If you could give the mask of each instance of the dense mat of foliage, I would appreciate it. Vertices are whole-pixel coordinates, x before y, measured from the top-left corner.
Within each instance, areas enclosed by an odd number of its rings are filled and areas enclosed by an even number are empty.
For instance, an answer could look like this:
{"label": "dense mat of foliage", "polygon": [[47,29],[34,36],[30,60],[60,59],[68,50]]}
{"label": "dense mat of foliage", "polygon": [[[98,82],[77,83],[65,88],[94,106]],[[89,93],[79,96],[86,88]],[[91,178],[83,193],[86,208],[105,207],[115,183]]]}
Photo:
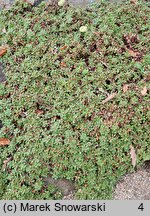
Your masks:
{"label": "dense mat of foliage", "polygon": [[[0,178],[0,199],[56,199],[61,198],[61,194],[52,185],[48,187],[44,186],[42,179],[50,173],[54,178],[63,178],[74,181],[76,188],[76,199],[111,199],[113,188],[120,176],[132,170],[130,151],[130,145],[134,147],[137,157],[137,165],[150,158],[150,152],[148,128],[148,118],[149,114],[148,105],[149,91],[148,86],[149,82],[148,29],[148,6],[143,3],[116,5],[103,3],[85,10],[73,9],[67,6],[61,7],[46,7],[45,3],[35,8],[28,5],[17,3],[10,11],[2,11],[0,15],[0,25],[3,29],[0,33],[0,45],[7,44],[8,48],[7,54],[2,57],[0,61],[5,64],[7,82],[0,85],[0,118],[5,126],[0,131],[0,137],[9,139],[11,143],[7,146],[0,146],[0,165],[1,169]],[[83,33],[79,31],[81,26],[87,26],[87,31]]]}

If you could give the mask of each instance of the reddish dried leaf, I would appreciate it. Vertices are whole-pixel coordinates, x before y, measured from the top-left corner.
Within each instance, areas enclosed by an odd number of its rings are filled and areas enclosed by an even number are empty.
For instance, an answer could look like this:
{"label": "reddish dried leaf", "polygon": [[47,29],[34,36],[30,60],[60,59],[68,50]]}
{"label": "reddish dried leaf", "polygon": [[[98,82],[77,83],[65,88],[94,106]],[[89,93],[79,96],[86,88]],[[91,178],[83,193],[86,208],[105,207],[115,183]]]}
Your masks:
{"label": "reddish dried leaf", "polygon": [[45,28],[46,27],[46,23],[44,22],[42,22],[41,25],[42,28]]}
{"label": "reddish dried leaf", "polygon": [[8,144],[10,144],[10,140],[6,138],[0,138],[0,146],[10,145]]}
{"label": "reddish dried leaf", "polygon": [[103,104],[106,103],[112,99],[116,96],[117,92],[111,94],[110,93],[106,99],[102,101]]}
{"label": "reddish dried leaf", "polygon": [[130,0],[130,3],[135,4],[137,4],[137,0]]}
{"label": "reddish dried leaf", "polygon": [[64,46],[59,49],[61,50],[65,50],[67,47],[67,45],[64,45]]}
{"label": "reddish dried leaf", "polygon": [[34,112],[36,112],[36,114],[40,115],[44,113],[44,111],[39,109],[38,109]]}
{"label": "reddish dried leaf", "polygon": [[131,145],[130,148],[130,153],[133,167],[137,166],[136,165],[136,155],[134,147]]}
{"label": "reddish dried leaf", "polygon": [[145,96],[147,93],[147,87],[145,86],[141,91],[142,96]]}
{"label": "reddish dried leaf", "polygon": [[0,49],[0,57],[1,57],[7,52],[7,48],[3,46],[1,46]]}
{"label": "reddish dried leaf", "polygon": [[137,57],[141,54],[139,52],[131,50],[132,49],[128,49],[129,54],[133,57]]}
{"label": "reddish dried leaf", "polygon": [[61,62],[61,65],[62,67],[66,67],[66,63],[65,62]]}
{"label": "reddish dried leaf", "polygon": [[129,85],[128,84],[124,84],[123,87],[123,93],[126,93],[128,91]]}

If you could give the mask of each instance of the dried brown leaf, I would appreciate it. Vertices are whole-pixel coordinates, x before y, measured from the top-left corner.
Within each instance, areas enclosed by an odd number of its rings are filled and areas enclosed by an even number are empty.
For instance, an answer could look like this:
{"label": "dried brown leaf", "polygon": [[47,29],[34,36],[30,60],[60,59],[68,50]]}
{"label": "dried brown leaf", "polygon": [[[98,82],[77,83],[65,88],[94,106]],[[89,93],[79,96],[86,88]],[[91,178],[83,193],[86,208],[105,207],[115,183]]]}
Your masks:
{"label": "dried brown leaf", "polygon": [[133,4],[137,4],[137,0],[130,0],[130,3]]}
{"label": "dried brown leaf", "polygon": [[4,46],[0,46],[0,57],[1,57],[7,52],[7,48]]}
{"label": "dried brown leaf", "polygon": [[60,48],[60,50],[64,50],[67,49],[67,45],[64,45],[64,46]]}
{"label": "dried brown leaf", "polygon": [[142,96],[145,96],[147,93],[147,87],[145,86],[141,91]]}
{"label": "dried brown leaf", "polygon": [[6,170],[5,169],[7,165],[13,158],[11,155],[10,157],[9,157],[5,160],[3,162],[2,170]]}
{"label": "dried brown leaf", "polygon": [[0,138],[0,146],[10,145],[8,144],[10,144],[10,140],[6,138]]}
{"label": "dried brown leaf", "polygon": [[108,95],[108,97],[104,100],[102,102],[103,104],[106,103],[111,100],[116,96],[117,92],[115,92],[113,93]]}
{"label": "dried brown leaf", "polygon": [[131,50],[132,49],[128,49],[129,54],[133,57],[137,57],[141,54],[139,52]]}
{"label": "dried brown leaf", "polygon": [[61,67],[66,67],[66,63],[65,62],[61,62]]}
{"label": "dried brown leaf", "polygon": [[131,144],[130,146],[130,153],[133,167],[137,166],[136,165],[136,153],[134,148]]}
{"label": "dried brown leaf", "polygon": [[129,85],[128,84],[124,84],[123,87],[123,93],[126,93],[128,91]]}
{"label": "dried brown leaf", "polygon": [[44,111],[40,109],[38,109],[34,112],[36,112],[36,114],[40,115],[44,113]]}

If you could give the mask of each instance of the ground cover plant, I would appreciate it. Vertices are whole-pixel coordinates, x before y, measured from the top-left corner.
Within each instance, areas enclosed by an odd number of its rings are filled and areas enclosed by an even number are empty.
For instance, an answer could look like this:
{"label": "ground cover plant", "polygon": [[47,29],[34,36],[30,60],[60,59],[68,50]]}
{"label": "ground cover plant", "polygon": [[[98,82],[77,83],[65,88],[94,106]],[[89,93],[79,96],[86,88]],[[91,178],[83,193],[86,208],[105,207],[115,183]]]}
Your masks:
{"label": "ground cover plant", "polygon": [[[74,182],[76,190],[75,199],[111,199],[114,186],[120,177],[127,172],[133,171],[133,166],[138,166],[146,160],[150,160],[150,152],[148,128],[149,109],[148,105],[149,93],[149,76],[148,9],[147,4],[142,2],[128,3],[121,5],[108,4],[103,1],[98,6],[94,5],[88,9],[72,9],[66,5],[62,7],[55,6],[47,7],[44,3],[35,8],[26,3],[17,2],[15,6],[8,11],[0,11],[0,46],[7,46],[7,52],[0,60],[5,66],[7,81],[0,85],[0,118],[4,124],[0,131],[0,165],[1,169],[0,176],[0,199],[61,199],[63,194],[52,185],[44,185],[43,178],[50,174],[54,179],[66,179]],[[79,30],[81,26],[86,26],[84,33]],[[136,164],[132,159],[136,157]]]}

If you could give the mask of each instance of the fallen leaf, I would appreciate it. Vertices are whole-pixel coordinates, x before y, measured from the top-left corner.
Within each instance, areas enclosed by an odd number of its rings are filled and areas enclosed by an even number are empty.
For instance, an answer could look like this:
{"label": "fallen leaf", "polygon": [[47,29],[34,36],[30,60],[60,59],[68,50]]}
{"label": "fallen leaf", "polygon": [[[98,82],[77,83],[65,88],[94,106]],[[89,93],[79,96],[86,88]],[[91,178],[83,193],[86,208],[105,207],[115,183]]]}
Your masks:
{"label": "fallen leaf", "polygon": [[145,96],[147,93],[147,87],[145,86],[141,91],[142,96]]}
{"label": "fallen leaf", "polygon": [[0,57],[1,57],[7,52],[7,48],[5,46],[1,46],[0,49]]}
{"label": "fallen leaf", "polygon": [[134,147],[131,145],[130,146],[130,153],[133,167],[137,166],[136,165],[136,155]]}
{"label": "fallen leaf", "polygon": [[8,163],[9,162],[14,158],[11,156],[9,157],[5,160],[3,162],[2,170],[4,171]]}
{"label": "fallen leaf", "polygon": [[128,84],[124,84],[123,87],[123,93],[126,93],[128,91],[129,85]]}
{"label": "fallen leaf", "polygon": [[61,50],[65,50],[67,47],[67,45],[64,45],[64,46],[59,49]]}
{"label": "fallen leaf", "polygon": [[27,114],[26,112],[22,112],[18,115],[24,118],[28,115]]}
{"label": "fallen leaf", "polygon": [[130,3],[135,4],[137,4],[137,0],[130,0]]}
{"label": "fallen leaf", "polygon": [[61,65],[62,67],[66,67],[66,63],[65,62],[61,62]]}
{"label": "fallen leaf", "polygon": [[10,145],[8,144],[10,144],[10,140],[6,138],[0,138],[0,146]]}
{"label": "fallen leaf", "polygon": [[139,52],[131,50],[132,49],[128,49],[129,54],[133,57],[137,57],[141,54]]}
{"label": "fallen leaf", "polygon": [[113,93],[108,95],[108,97],[104,100],[102,102],[103,104],[106,103],[112,99],[116,96],[117,92],[115,92]]}
{"label": "fallen leaf", "polygon": [[44,113],[44,111],[39,109],[38,109],[34,112],[36,112],[36,114],[40,115]]}

